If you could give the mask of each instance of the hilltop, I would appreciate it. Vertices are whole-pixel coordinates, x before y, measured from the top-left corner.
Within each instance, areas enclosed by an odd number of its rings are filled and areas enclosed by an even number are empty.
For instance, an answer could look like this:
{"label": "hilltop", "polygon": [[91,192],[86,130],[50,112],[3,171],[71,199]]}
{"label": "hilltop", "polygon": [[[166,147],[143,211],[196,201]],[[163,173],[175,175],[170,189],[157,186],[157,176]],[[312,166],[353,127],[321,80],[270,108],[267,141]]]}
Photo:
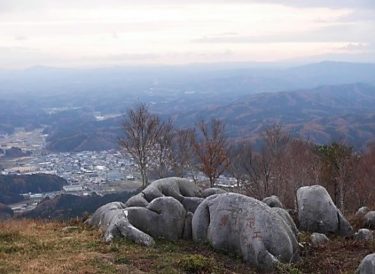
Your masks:
{"label": "hilltop", "polygon": [[[227,254],[214,252],[210,247],[187,241],[170,242],[160,241],[153,247],[143,247],[124,240],[115,241],[110,244],[103,243],[100,232],[85,227],[81,222],[69,223],[52,221],[22,220],[10,220],[0,223],[0,273],[60,273],[64,272],[87,273],[223,273],[255,273],[250,267],[242,263],[240,259]],[[297,265],[286,266],[277,273],[353,273],[364,255],[375,251],[375,243],[364,243],[338,238],[332,238],[329,245],[313,249],[308,243],[308,234],[302,234],[301,239],[304,244],[302,259]]]}

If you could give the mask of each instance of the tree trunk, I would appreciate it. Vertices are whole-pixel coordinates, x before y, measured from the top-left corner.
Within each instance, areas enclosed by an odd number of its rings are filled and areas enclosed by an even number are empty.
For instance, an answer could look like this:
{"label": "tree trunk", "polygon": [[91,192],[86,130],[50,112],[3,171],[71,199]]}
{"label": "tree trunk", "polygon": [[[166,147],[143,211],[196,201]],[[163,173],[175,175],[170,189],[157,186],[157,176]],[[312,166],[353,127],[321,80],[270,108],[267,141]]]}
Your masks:
{"label": "tree trunk", "polygon": [[146,172],[147,171],[143,168],[141,168],[140,173],[141,171],[142,182],[142,186],[143,188],[147,186],[148,184],[148,178]]}
{"label": "tree trunk", "polygon": [[344,185],[342,180],[340,180],[339,185],[339,207],[342,212],[344,212]]}

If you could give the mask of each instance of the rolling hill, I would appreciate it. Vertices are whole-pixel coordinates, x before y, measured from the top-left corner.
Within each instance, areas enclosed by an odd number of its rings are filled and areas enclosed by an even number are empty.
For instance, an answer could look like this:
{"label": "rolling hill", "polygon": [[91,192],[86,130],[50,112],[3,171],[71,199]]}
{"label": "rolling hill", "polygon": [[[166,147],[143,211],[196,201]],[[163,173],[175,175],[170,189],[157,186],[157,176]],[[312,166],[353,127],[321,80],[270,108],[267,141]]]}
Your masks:
{"label": "rolling hill", "polygon": [[186,125],[201,119],[219,118],[226,122],[228,136],[237,139],[252,138],[254,142],[264,128],[276,123],[284,125],[293,135],[302,136],[314,142],[323,143],[334,141],[344,141],[358,148],[363,148],[366,143],[375,139],[375,86],[359,83],[334,86],[324,86],[313,89],[306,89],[284,92],[259,94],[245,97],[230,104],[196,112],[185,113],[177,118],[177,124]]}

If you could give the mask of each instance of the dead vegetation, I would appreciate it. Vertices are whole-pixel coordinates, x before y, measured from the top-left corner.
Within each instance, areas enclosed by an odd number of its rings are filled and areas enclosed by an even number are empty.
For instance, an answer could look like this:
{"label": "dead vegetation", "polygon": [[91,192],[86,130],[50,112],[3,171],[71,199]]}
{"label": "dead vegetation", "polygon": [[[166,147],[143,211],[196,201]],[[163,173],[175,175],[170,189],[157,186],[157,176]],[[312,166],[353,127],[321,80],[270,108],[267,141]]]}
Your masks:
{"label": "dead vegetation", "polygon": [[[124,240],[118,240],[110,244],[102,243],[100,233],[96,230],[89,229],[79,222],[73,224],[30,220],[12,220],[0,223],[0,273],[157,273],[256,273],[254,269],[241,262],[240,258],[233,255],[216,252],[208,246],[199,245],[188,241],[179,241],[174,243],[165,241],[158,241],[155,247],[146,248]],[[304,246],[301,251],[301,260],[295,265],[282,265],[278,268],[277,273],[353,273],[364,256],[375,251],[375,242],[366,243],[338,237],[332,237],[330,242],[326,247],[313,248],[309,243],[309,234],[302,234],[300,240]]]}

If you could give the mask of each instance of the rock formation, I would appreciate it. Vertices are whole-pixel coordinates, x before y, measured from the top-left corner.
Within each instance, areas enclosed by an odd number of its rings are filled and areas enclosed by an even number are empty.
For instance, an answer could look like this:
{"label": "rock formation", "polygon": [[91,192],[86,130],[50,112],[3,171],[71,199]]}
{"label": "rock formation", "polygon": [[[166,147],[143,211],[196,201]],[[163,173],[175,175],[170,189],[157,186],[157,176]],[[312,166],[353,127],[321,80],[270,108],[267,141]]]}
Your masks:
{"label": "rock formation", "polygon": [[246,262],[263,270],[272,270],[278,262],[290,262],[298,259],[298,243],[295,235],[292,230],[282,217],[268,206],[260,201],[240,194],[230,193],[209,196],[198,207],[193,217],[192,224],[193,240],[199,242],[209,242],[215,249],[233,252],[241,256]]}
{"label": "rock formation", "polygon": [[348,236],[352,234],[352,227],[337,207],[336,207],[326,189],[318,184],[313,186],[308,186],[302,187],[297,190],[298,216],[301,231],[302,230],[323,233],[334,233],[343,236]]}

